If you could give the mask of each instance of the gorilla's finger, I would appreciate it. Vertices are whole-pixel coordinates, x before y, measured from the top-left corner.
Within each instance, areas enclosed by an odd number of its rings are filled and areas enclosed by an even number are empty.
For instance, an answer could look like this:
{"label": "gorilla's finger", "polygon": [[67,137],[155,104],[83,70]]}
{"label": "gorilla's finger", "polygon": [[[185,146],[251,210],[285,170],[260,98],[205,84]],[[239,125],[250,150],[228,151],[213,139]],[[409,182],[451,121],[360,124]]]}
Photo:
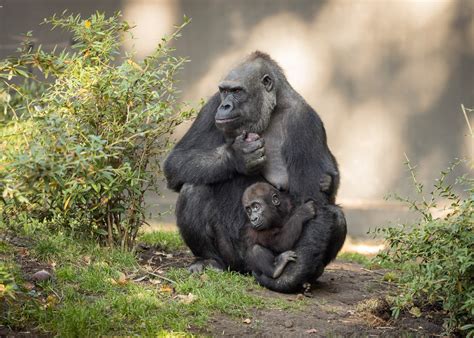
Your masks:
{"label": "gorilla's finger", "polygon": [[242,151],[244,154],[248,154],[253,152],[258,149],[263,147],[264,145],[264,140],[262,139],[258,139],[258,140],[250,142],[247,142],[243,148]]}
{"label": "gorilla's finger", "polygon": [[249,162],[248,168],[253,171],[254,170],[259,169],[266,161],[266,157],[264,156],[253,161]]}
{"label": "gorilla's finger", "polygon": [[265,155],[265,150],[262,146],[262,148],[259,148],[252,152],[253,153],[248,154],[248,158],[249,157],[253,159],[257,159]]}

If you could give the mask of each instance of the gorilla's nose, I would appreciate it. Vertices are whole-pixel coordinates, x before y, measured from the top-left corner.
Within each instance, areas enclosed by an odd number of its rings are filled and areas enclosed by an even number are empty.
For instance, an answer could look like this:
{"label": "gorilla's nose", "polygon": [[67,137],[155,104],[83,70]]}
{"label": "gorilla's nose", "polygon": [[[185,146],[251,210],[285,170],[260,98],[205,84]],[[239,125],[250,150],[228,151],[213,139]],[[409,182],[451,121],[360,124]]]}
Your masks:
{"label": "gorilla's nose", "polygon": [[233,107],[232,103],[224,103],[226,104],[222,104],[220,107],[220,109],[227,111],[231,110]]}

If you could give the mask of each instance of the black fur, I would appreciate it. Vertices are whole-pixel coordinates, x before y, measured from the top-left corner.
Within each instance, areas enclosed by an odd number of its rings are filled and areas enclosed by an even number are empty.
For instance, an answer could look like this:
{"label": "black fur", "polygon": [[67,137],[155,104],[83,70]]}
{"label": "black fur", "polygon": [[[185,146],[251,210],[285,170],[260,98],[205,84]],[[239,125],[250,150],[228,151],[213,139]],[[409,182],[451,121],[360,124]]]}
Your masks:
{"label": "black fur", "polygon": [[[197,272],[206,264],[243,272],[250,270],[245,260],[245,244],[241,237],[241,231],[247,221],[240,202],[244,190],[253,183],[265,180],[261,174],[242,175],[232,147],[233,140],[215,126],[215,115],[221,103],[221,95],[217,92],[207,102],[186,134],[177,144],[165,161],[164,170],[170,188],[180,192],[176,209],[177,223],[184,240],[198,259],[193,268]],[[335,257],[342,246],[346,233],[345,219],[341,209],[333,205],[339,184],[339,175],[336,160],[328,148],[323,124],[318,115],[290,85],[279,67],[268,55],[257,52],[232,73],[245,72],[245,66],[256,62],[273,77],[276,105],[270,114],[272,120],[279,116],[281,123],[281,152],[288,175],[288,191],[297,206],[312,198],[318,205],[318,216],[309,222],[295,248],[299,259],[277,279],[256,278],[263,285],[279,292],[292,292],[311,279],[319,277],[328,263]],[[333,178],[332,190],[326,193],[320,190],[320,181],[329,172]],[[252,96],[257,98],[263,94],[259,92]],[[247,80],[254,74],[244,74]],[[257,84],[250,90],[257,91]],[[260,107],[255,107],[255,111],[259,112]]]}

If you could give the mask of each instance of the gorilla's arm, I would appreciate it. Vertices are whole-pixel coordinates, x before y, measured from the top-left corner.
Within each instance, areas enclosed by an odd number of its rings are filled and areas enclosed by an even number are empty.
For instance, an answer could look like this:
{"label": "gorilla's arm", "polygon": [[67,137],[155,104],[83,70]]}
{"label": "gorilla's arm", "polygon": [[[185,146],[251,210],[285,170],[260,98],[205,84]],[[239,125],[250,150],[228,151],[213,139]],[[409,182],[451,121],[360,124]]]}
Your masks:
{"label": "gorilla's arm", "polygon": [[[283,154],[286,160],[289,179],[289,191],[293,198],[295,198],[296,204],[300,204],[309,199],[315,200],[318,205],[324,205],[328,203],[334,203],[335,195],[337,191],[339,178],[337,164],[327,145],[326,133],[322,122],[311,107],[307,106],[297,114],[298,115],[288,121],[287,128],[287,137],[283,147]],[[324,179],[324,175],[330,173],[335,181],[331,186],[331,191],[325,192],[321,191],[321,180]]]}
{"label": "gorilla's arm", "polygon": [[208,184],[226,180],[232,177],[235,172],[234,166],[228,154],[227,147],[224,137],[216,128],[214,122],[214,115],[216,110],[220,103],[219,95],[215,94],[202,108],[193,124],[184,136],[176,145],[167,158],[164,164],[164,173],[168,183],[168,187],[178,192],[184,183],[201,184]]}
{"label": "gorilla's arm", "polygon": [[251,175],[258,171],[265,163],[264,140],[260,138],[248,139],[245,132],[234,139],[226,139],[224,135],[215,125],[215,112],[220,103],[220,96],[216,93],[203,107],[189,130],[175,146],[164,163],[164,173],[170,189],[179,191],[184,183],[189,183],[198,185],[215,183],[229,180],[237,174]]}
{"label": "gorilla's arm", "polygon": [[312,201],[308,201],[302,205],[297,207],[284,225],[279,233],[275,237],[272,242],[272,250],[278,252],[282,252],[293,249],[295,244],[301,235],[303,227],[305,223],[316,215],[316,204]]}

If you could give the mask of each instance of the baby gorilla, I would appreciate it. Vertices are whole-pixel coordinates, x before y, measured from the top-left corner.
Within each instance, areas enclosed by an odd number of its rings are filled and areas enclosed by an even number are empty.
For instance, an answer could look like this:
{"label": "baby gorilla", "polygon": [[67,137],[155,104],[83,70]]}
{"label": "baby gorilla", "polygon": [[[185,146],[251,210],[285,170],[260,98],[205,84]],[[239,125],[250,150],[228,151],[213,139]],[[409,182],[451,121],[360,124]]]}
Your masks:
{"label": "baby gorilla", "polygon": [[247,253],[247,260],[253,272],[258,274],[262,273],[272,278],[279,277],[289,262],[297,260],[296,254],[291,250],[300,236],[305,222],[313,218],[316,214],[316,204],[311,200],[298,207],[293,207],[290,197],[287,193],[281,192],[269,184],[260,182],[249,186],[245,191],[241,199],[251,225],[246,227],[246,232],[248,248]]}

